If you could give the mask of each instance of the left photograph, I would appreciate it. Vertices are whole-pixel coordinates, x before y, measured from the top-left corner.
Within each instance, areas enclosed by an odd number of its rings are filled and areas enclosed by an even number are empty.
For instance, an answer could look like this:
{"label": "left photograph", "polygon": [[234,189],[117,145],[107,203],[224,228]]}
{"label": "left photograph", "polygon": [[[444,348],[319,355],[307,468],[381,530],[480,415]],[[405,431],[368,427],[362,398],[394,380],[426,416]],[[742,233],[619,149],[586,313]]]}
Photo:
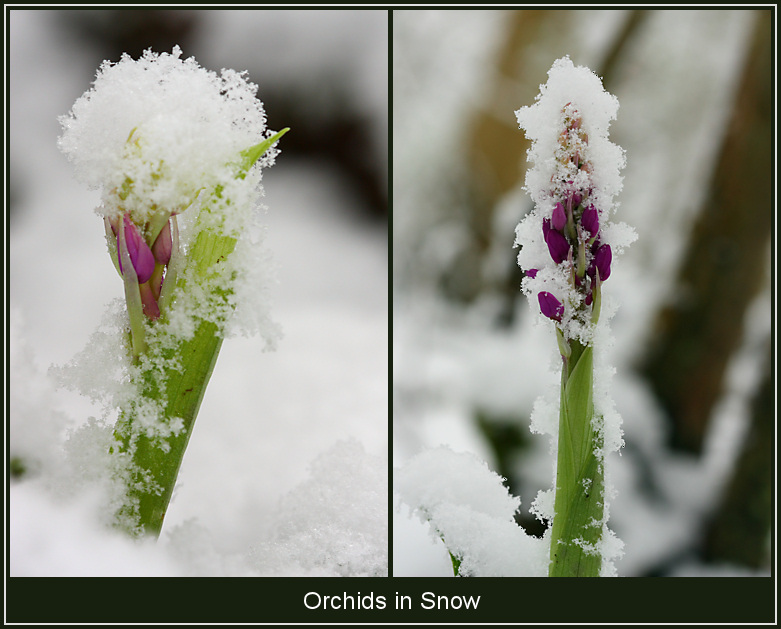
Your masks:
{"label": "left photograph", "polygon": [[388,577],[388,15],[387,11],[177,10],[101,10],[84,11],[8,10],[9,45],[7,232],[8,487],[10,576],[257,576]]}

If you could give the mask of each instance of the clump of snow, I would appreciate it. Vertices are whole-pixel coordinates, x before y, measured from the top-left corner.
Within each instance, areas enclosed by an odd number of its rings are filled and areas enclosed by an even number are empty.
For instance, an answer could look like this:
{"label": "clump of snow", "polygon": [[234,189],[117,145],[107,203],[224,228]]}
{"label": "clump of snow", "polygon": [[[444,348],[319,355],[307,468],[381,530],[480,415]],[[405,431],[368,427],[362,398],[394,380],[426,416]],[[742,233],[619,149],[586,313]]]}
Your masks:
{"label": "clump of snow", "polygon": [[514,522],[514,516],[520,505],[520,499],[509,494],[500,476],[490,470],[481,459],[470,453],[456,453],[445,445],[419,453],[394,472],[394,487],[403,501],[417,513],[421,520],[429,522],[434,534],[442,538],[449,552],[460,560],[459,574],[471,576],[546,576],[548,563],[549,540],[530,536]]}
{"label": "clump of snow", "polygon": [[[561,186],[568,181],[558,177],[561,165],[556,157],[560,150],[559,143],[562,130],[562,112],[568,104],[580,111],[583,129],[588,139],[583,149],[588,152],[582,158],[593,165],[593,170],[589,175],[596,187],[592,193],[594,201],[607,216],[612,208],[612,197],[621,190],[622,182],[620,171],[625,165],[625,157],[622,149],[607,139],[610,122],[615,120],[619,106],[618,99],[604,90],[600,79],[590,70],[583,66],[575,66],[568,56],[555,61],[548,74],[548,82],[540,87],[540,92],[534,105],[520,108],[516,113],[518,123],[532,143],[527,157],[535,166],[527,171],[526,188],[536,204],[552,208],[554,203],[550,195],[551,190],[565,191]],[[574,175],[575,166],[570,163],[570,169]]]}
{"label": "clump of snow", "polygon": [[79,180],[92,188],[101,190],[104,206],[101,211],[112,217],[127,210],[139,224],[156,211],[181,212],[194,201],[200,190],[227,184],[235,178],[230,165],[237,161],[239,152],[264,140],[266,118],[262,104],[255,97],[257,86],[247,81],[245,74],[225,69],[220,75],[200,67],[194,58],[182,59],[182,50],[177,45],[170,54],[147,51],[136,61],[125,53],[117,64],[106,61],[101,65],[92,88],[76,101],[69,115],[59,118],[64,129],[58,145],[72,162]]}
{"label": "clump of snow", "polygon": [[255,550],[256,567],[262,574],[303,573],[313,576],[372,577],[388,576],[387,537],[388,529],[387,488],[387,460],[368,454],[357,440],[339,441],[310,465],[310,478],[287,494],[278,505],[272,539]]}
{"label": "clump of snow", "polygon": [[186,576],[175,561],[158,550],[152,542],[130,541],[125,535],[107,529],[92,516],[102,508],[102,495],[88,491],[69,501],[53,500],[49,489],[31,482],[11,484],[9,500],[12,506],[9,519],[9,533],[13,543],[9,545],[10,577],[122,577],[155,575],[160,576]]}
{"label": "clump of snow", "polygon": [[[10,316],[9,345],[9,430],[13,438],[8,447],[12,470],[21,473],[38,473],[49,463],[59,456],[59,443],[67,427],[67,418],[61,413],[53,410],[54,386],[36,368],[33,352],[25,337],[23,316],[19,310],[12,308]],[[29,417],[35,417],[38,421],[31,423]]]}
{"label": "clump of snow", "polygon": [[424,511],[441,503],[461,504],[491,517],[511,521],[520,505],[520,499],[509,495],[501,477],[491,471],[481,459],[470,453],[456,453],[446,446],[424,451],[413,458],[402,468],[397,470],[394,479],[396,489],[405,499],[407,503]]}

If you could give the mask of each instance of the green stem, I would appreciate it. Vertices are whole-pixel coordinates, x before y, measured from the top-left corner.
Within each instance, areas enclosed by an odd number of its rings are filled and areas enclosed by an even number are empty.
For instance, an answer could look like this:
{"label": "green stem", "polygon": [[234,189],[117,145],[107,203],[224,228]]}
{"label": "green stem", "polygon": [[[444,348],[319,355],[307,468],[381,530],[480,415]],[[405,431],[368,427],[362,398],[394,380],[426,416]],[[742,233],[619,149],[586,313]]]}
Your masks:
{"label": "green stem", "polygon": [[549,576],[599,576],[601,557],[596,549],[602,534],[604,481],[599,435],[594,429],[593,380],[593,349],[571,340],[569,357],[563,362],[562,375],[556,483],[550,557]]}
{"label": "green stem", "polygon": [[[153,395],[162,384],[166,402],[165,411],[166,419],[180,418],[183,422],[183,430],[165,440],[166,450],[159,441],[151,439],[143,433],[133,438],[127,435],[124,441],[133,453],[134,477],[129,493],[131,504],[138,503],[134,518],[146,534],[158,538],[178,474],[206,388],[214,368],[222,341],[216,325],[210,322],[202,322],[194,336],[180,345],[176,352],[181,358],[185,368],[180,371],[166,370],[162,383],[156,383],[145,377],[148,388],[144,394]],[[153,481],[156,491],[149,491],[148,481]],[[146,482],[138,484],[144,477]],[[132,423],[132,417],[127,424]]]}
{"label": "green stem", "polygon": [[[131,517],[132,528],[139,524],[144,533],[155,537],[159,535],[178,474],[206,388],[214,368],[223,338],[216,323],[203,320],[192,337],[163,352],[142,374],[141,400],[163,401],[162,415],[157,421],[169,422],[180,419],[184,427],[179,432],[164,439],[151,438],[138,427],[142,424],[136,417],[140,411],[137,407],[123,409],[116,431],[124,452],[131,452],[133,465],[128,491],[129,502],[125,507]],[[216,266],[222,264],[235,247],[236,239],[203,229],[198,235],[193,249],[196,278],[205,278],[216,271]],[[229,293],[229,289],[215,288],[217,298],[225,298]],[[185,279],[180,276],[178,290],[185,290]]]}

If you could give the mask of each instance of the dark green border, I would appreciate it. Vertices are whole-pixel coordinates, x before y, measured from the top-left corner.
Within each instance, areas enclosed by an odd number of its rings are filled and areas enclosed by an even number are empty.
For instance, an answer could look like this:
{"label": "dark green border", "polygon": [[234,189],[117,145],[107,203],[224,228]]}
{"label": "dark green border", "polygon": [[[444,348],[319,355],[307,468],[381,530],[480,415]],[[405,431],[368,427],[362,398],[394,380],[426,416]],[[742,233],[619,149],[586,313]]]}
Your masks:
{"label": "dark green border", "polygon": [[[514,579],[326,578],[184,578],[180,579],[88,578],[75,579],[11,578],[6,592],[8,623],[114,623],[119,622],[160,624],[175,623],[500,623],[522,624],[629,623],[738,623],[745,624],[774,623],[776,610],[774,578],[711,578]],[[452,596],[480,597],[477,609],[422,609],[425,592],[452,600]],[[303,602],[308,593],[311,606],[324,596],[352,597],[354,609],[308,609]],[[413,609],[395,610],[396,594],[409,596]],[[378,605],[384,596],[385,607]],[[372,600],[373,608],[365,608]]]}
{"label": "dark green border", "polygon": [[[41,578],[6,578],[5,602],[7,623],[135,623],[139,624],[208,623],[292,624],[297,623],[398,623],[621,624],[639,623],[662,624],[775,624],[777,606],[775,578],[718,578],[610,579],[400,579],[245,578],[171,579],[91,578],[69,579]],[[374,609],[308,610],[303,601],[309,592],[332,596],[352,595],[365,603],[369,594],[373,595]],[[420,604],[425,591],[440,596],[481,596],[477,610],[423,610]],[[394,610],[396,593],[411,597],[413,610]],[[389,201],[392,207],[392,160],[389,160]],[[392,152],[392,99],[389,114],[389,146]],[[389,254],[392,250],[392,212],[389,212]],[[392,49],[389,53],[389,83],[392,79]],[[385,597],[385,609],[375,606],[380,597]],[[392,48],[392,18],[389,21],[389,44]],[[389,292],[392,288],[392,267],[389,267]],[[392,340],[392,319],[388,331]],[[389,519],[393,504],[389,498]]]}

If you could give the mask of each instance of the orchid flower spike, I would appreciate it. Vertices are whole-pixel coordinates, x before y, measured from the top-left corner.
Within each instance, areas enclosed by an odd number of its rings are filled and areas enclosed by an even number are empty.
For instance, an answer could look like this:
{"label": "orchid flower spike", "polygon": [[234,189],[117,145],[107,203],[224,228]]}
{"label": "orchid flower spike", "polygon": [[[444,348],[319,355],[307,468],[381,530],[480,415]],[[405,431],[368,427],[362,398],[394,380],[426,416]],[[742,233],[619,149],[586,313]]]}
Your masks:
{"label": "orchid flower spike", "polygon": [[[566,57],[554,63],[535,103],[516,112],[518,122],[532,141],[529,158],[533,165],[527,172],[525,186],[535,202],[535,207],[516,228],[516,244],[521,246],[517,261],[525,272],[522,289],[538,312],[555,323],[565,341],[576,339],[585,344],[589,343],[599,314],[594,302],[600,285],[611,276],[614,253],[619,252],[634,239],[634,232],[622,224],[617,225],[610,220],[614,207],[613,199],[622,186],[621,170],[625,162],[624,151],[608,140],[608,126],[616,116],[618,100],[603,90],[600,79],[586,68],[576,66]],[[587,94],[582,100],[576,100],[579,94]]]}

